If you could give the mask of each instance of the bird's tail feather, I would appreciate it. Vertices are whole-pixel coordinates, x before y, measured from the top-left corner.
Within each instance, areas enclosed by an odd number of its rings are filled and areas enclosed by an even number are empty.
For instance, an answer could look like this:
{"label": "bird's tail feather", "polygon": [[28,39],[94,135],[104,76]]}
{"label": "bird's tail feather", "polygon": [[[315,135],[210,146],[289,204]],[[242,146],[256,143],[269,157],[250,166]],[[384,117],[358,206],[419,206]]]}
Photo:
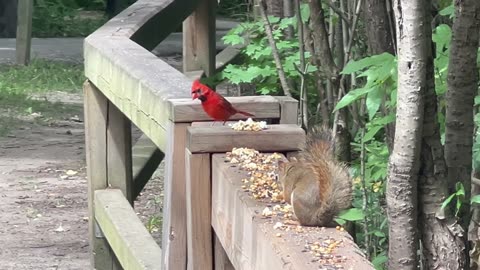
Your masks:
{"label": "bird's tail feather", "polygon": [[253,116],[256,116],[252,114],[247,112],[242,111],[238,111],[237,109],[237,113],[247,116],[255,117]]}

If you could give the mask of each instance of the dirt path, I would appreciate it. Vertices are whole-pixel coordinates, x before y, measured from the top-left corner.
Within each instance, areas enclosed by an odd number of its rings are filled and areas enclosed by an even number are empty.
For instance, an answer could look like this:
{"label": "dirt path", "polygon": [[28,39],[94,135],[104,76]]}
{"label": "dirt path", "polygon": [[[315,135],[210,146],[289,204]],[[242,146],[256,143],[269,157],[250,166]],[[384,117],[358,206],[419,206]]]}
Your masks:
{"label": "dirt path", "polygon": [[[30,270],[57,269],[72,270],[89,268],[88,248],[87,188],[84,147],[84,132],[82,118],[81,94],[58,94],[49,99],[69,100],[72,109],[71,114],[52,119],[37,119],[35,115],[25,118],[17,130],[12,130],[6,138],[0,138],[0,269],[11,270]],[[136,205],[136,210],[145,223],[154,214],[158,216],[161,209],[162,196],[162,171],[160,170],[148,185]],[[158,242],[160,243],[160,231],[158,225],[152,227]],[[138,138],[140,133],[136,131],[133,136]]]}
{"label": "dirt path", "polygon": [[50,126],[37,123],[27,121],[18,129],[10,133],[9,138],[0,138],[0,208],[2,212],[0,216],[0,237],[2,244],[0,248],[0,269],[86,269],[88,261],[86,182],[85,176],[83,123],[66,120],[55,120],[49,121]]}

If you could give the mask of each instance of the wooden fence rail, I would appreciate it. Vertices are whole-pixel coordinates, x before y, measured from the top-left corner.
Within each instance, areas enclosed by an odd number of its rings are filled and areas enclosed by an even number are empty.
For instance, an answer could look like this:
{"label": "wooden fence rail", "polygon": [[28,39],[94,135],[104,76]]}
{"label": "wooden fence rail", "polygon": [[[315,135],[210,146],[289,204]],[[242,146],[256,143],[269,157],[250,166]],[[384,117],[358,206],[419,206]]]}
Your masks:
{"label": "wooden fence rail", "polygon": [[[200,108],[200,104],[190,98],[191,79],[204,74],[209,75],[236,57],[237,48],[229,48],[216,56],[214,44],[214,15],[215,0],[139,0],[85,39],[84,51],[85,59],[85,73],[88,79],[84,86],[89,215],[89,230],[92,268],[100,270],[107,269],[213,269],[214,259],[216,269],[228,269],[230,258],[237,269],[250,269],[240,267],[226,243],[227,239],[218,231],[214,245],[212,241],[212,224],[216,224],[212,216],[211,175],[211,169],[212,153],[229,151],[234,146],[249,145],[262,150],[297,151],[301,145],[303,133],[300,128],[294,125],[297,121],[297,100],[285,97],[228,97],[237,108],[254,113],[257,117],[279,125],[257,134],[236,133],[227,127],[204,128],[195,126],[210,119]],[[157,166],[165,156],[163,227],[162,248],[158,247],[148,234],[133,210],[133,203]],[[184,47],[184,73],[178,71],[152,54],[150,50],[184,22],[184,43],[193,45]],[[132,147],[131,126],[133,122],[145,135]],[[213,181],[214,187],[218,187],[218,183]]]}

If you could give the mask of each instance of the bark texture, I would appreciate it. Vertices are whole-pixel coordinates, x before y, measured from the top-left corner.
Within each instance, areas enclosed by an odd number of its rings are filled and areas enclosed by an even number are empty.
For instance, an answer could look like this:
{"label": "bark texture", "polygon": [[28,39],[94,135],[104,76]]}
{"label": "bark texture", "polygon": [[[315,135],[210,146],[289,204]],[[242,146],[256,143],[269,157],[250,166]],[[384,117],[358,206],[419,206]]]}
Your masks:
{"label": "bark texture", "polygon": [[[451,192],[457,181],[461,181],[465,189],[465,196],[467,203],[470,199],[471,184],[472,152],[474,123],[473,118],[473,102],[478,90],[478,81],[477,54],[479,45],[480,17],[480,1],[476,0],[464,0],[460,1],[455,1],[455,19],[453,25],[447,81],[448,88],[446,94],[446,122],[445,145],[445,156],[448,169],[448,179]],[[467,230],[470,214],[469,203],[463,205],[460,215],[462,227]]]}
{"label": "bark texture", "polygon": [[423,94],[426,87],[426,74],[427,52],[426,46],[432,42],[424,36],[425,12],[424,0],[415,0],[407,1],[395,0],[394,5],[398,50],[398,84],[396,130],[393,151],[390,157],[386,197],[388,210],[389,228],[389,264],[388,269],[399,270],[417,269],[417,254],[418,246],[417,223],[417,183],[418,179],[423,120]]}
{"label": "bark texture", "polygon": [[267,15],[270,15],[278,17],[284,17],[284,12],[283,8],[284,6],[283,0],[266,0],[266,2],[267,10],[266,8]]}
{"label": "bark texture", "polygon": [[[386,52],[390,53],[394,55],[395,53],[393,41],[393,34],[390,27],[392,23],[390,20],[389,11],[386,6],[391,4],[389,1],[381,0],[365,0],[364,5],[364,16],[367,40],[367,43],[370,53],[374,55]],[[385,128],[387,145],[390,151],[392,150],[395,131],[395,123],[390,123]],[[383,114],[384,116],[390,112],[383,110]]]}
{"label": "bark texture", "polygon": [[310,27],[312,30],[313,43],[313,47],[315,51],[315,57],[318,62],[318,68],[322,70],[322,71],[333,84],[336,85],[338,78],[338,69],[334,62],[330,46],[328,40],[328,33],[326,28],[325,21],[324,11],[319,1],[315,0],[307,0],[310,8]]}
{"label": "bark texture", "polygon": [[[427,45],[428,54],[427,71],[427,85],[424,96],[424,111],[423,138],[421,154],[421,162],[422,166],[419,181],[419,230],[421,234],[424,269],[465,269],[466,263],[466,258],[465,247],[461,235],[462,230],[459,224],[456,224],[450,213],[446,214],[440,211],[441,205],[448,195],[447,170],[440,138],[440,129],[437,117],[437,98],[435,92],[435,86],[434,69],[432,47]],[[425,1],[426,10],[425,19],[426,17],[425,30],[427,39],[431,39],[432,29],[429,22],[432,18],[429,8],[431,5],[431,1]]]}
{"label": "bark texture", "polygon": [[390,22],[387,13],[387,9],[386,4],[388,4],[388,1],[382,0],[364,0],[364,13],[366,32],[367,38],[367,42],[369,49],[372,54],[379,54],[384,52],[388,52],[394,54],[394,50],[392,34],[389,27]]}

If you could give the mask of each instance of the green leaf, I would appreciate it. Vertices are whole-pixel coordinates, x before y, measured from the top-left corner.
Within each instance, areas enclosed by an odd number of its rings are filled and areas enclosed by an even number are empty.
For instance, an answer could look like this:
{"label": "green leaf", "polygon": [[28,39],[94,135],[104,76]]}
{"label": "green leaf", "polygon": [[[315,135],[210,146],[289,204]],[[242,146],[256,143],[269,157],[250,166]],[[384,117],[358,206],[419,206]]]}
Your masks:
{"label": "green leaf", "polygon": [[443,52],[447,47],[450,43],[452,35],[452,32],[451,27],[445,24],[441,24],[435,28],[434,32],[432,35],[432,40],[434,43],[435,41],[437,54],[439,54]]}
{"label": "green leaf", "polygon": [[355,72],[357,72],[371,66],[377,65],[381,65],[383,63],[387,61],[393,61],[395,57],[392,55],[388,53],[381,53],[383,54],[375,55],[358,60],[359,61],[351,60],[349,61],[342,71],[341,74],[351,74]]}
{"label": "green leaf", "polygon": [[384,233],[380,231],[377,230],[373,232],[374,235],[378,237],[386,237],[385,233]]}
{"label": "green leaf", "polygon": [[476,96],[474,100],[474,105],[480,105],[480,96]]}
{"label": "green leaf", "polygon": [[364,218],[364,214],[362,210],[357,208],[352,208],[341,212],[338,216],[339,218],[350,221],[354,221],[361,220]]}
{"label": "green leaf", "polygon": [[367,142],[371,140],[378,132],[380,130],[384,127],[381,126],[376,126],[368,128],[368,130],[365,134],[364,139],[363,137],[364,142]]}
{"label": "green leaf", "polygon": [[456,193],[454,193],[458,196],[465,196],[465,190],[463,184],[461,182],[457,182],[456,185]]}
{"label": "green leaf", "polygon": [[384,93],[383,88],[381,87],[374,87],[374,89],[370,92],[367,95],[366,101],[366,105],[369,117],[369,120],[372,120],[375,115],[380,107]]}
{"label": "green leaf", "polygon": [[474,203],[480,204],[480,195],[476,195],[471,198],[471,201],[472,205]]}
{"label": "green leaf", "polygon": [[334,218],[335,221],[340,225],[345,225],[346,224],[346,220],[339,218]]}
{"label": "green leaf", "polygon": [[374,265],[375,269],[383,269],[383,264],[384,264],[388,261],[388,257],[385,255],[380,255],[373,258],[372,263]]}
{"label": "green leaf", "polygon": [[441,209],[444,209],[451,201],[455,196],[455,194],[450,195],[443,203],[442,202]]}
{"label": "green leaf", "polygon": [[302,20],[305,24],[309,19],[310,17],[310,9],[308,4],[301,4],[301,9],[300,7]]}
{"label": "green leaf", "polygon": [[360,88],[349,91],[340,101],[339,101],[334,109],[334,111],[336,111],[346,106],[347,106],[356,100],[374,90],[374,88]]}
{"label": "green leaf", "polygon": [[222,41],[223,40],[225,44],[229,45],[233,45],[244,44],[245,41],[243,37],[238,35],[227,35],[223,37],[222,36]]}
{"label": "green leaf", "polygon": [[448,17],[453,18],[455,11],[454,5],[452,4],[443,9],[439,11],[439,14],[443,16],[450,16]]}

